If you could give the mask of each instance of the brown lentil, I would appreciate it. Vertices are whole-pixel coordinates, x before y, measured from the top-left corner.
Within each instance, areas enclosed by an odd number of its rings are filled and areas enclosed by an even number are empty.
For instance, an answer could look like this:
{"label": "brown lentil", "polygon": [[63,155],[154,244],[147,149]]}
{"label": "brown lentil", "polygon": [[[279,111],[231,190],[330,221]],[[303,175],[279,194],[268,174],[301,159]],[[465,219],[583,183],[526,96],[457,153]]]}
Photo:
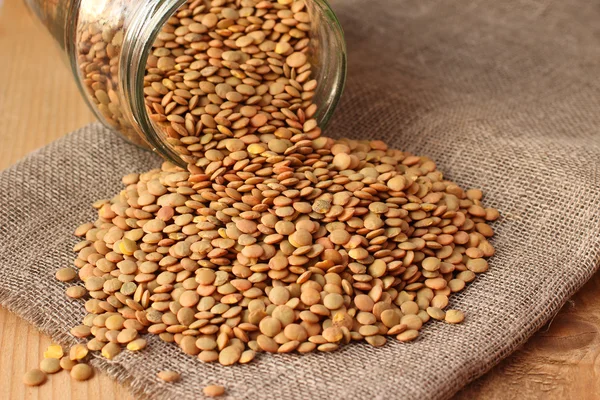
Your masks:
{"label": "brown lentil", "polygon": [[407,330],[401,333],[396,336],[397,340],[401,341],[402,342],[406,342],[411,341],[417,338],[419,334],[418,330],[414,330],[410,329],[412,330]]}
{"label": "brown lentil", "polygon": [[33,369],[31,370],[26,372],[23,377],[23,383],[28,386],[38,386],[42,384],[46,381],[47,377],[46,373],[45,373],[41,370],[37,369]]}
{"label": "brown lentil", "polygon": [[77,366],[77,361],[74,361],[70,359],[71,358],[65,356],[60,359],[60,367],[65,370],[70,371],[76,364]]}
{"label": "brown lentil", "polygon": [[92,367],[87,364],[80,363],[72,367],[70,374],[72,378],[78,381],[85,381],[91,378],[93,374],[93,370]]}
{"label": "brown lentil", "polygon": [[56,279],[62,282],[68,282],[74,280],[77,276],[77,272],[72,268],[60,268],[56,273]]}
{"label": "brown lentil", "polygon": [[458,310],[448,310],[445,315],[445,321],[452,324],[456,324],[461,323],[464,319],[464,315],[462,311]]}
{"label": "brown lentil", "polygon": [[59,372],[62,368],[60,362],[60,360],[56,358],[44,358],[40,363],[40,370],[47,374],[53,374]]}
{"label": "brown lentil", "polygon": [[158,378],[166,382],[175,382],[179,380],[180,378],[180,374],[174,371],[166,370],[165,371],[161,371],[157,373]]}
{"label": "brown lentil", "polygon": [[210,397],[217,397],[222,395],[225,393],[225,389],[223,386],[215,385],[210,385],[203,388],[203,392],[205,396]]}

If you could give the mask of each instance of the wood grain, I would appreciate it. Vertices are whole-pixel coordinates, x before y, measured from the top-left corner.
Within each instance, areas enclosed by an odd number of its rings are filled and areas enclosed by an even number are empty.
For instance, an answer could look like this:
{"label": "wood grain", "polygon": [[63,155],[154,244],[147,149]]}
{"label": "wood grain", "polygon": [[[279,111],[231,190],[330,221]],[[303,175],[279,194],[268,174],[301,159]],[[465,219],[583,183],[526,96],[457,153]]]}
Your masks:
{"label": "wood grain", "polygon": [[94,120],[92,113],[88,110],[78,91],[69,69],[65,63],[58,47],[40,24],[36,22],[25,6],[23,0],[7,0],[4,4],[0,0],[0,69],[3,75],[0,84],[0,167],[4,168],[15,162],[27,153],[46,144],[63,135]]}
{"label": "wood grain", "polygon": [[477,399],[517,399],[521,400],[538,399],[575,399],[580,400],[600,398],[600,299],[600,276],[598,272],[580,291],[569,300],[555,318],[530,339],[523,347],[498,365],[487,374],[467,387],[456,397],[461,400]]}
{"label": "wood grain", "polygon": [[[0,68],[2,75],[0,82],[0,169],[7,167],[31,151],[93,120],[93,116],[79,95],[68,67],[64,64],[57,46],[27,11],[21,0],[0,1]],[[540,331],[522,348],[483,377],[470,385],[458,394],[457,399],[600,399],[600,298],[597,294],[600,290],[600,275],[596,275],[563,309],[550,325]],[[131,399],[126,389],[99,373],[88,382],[73,382],[65,372],[51,376],[48,383],[38,388],[26,388],[21,382],[22,373],[37,366],[45,348],[51,343],[49,338],[41,334],[33,327],[4,309],[0,309],[0,399],[26,400]]]}

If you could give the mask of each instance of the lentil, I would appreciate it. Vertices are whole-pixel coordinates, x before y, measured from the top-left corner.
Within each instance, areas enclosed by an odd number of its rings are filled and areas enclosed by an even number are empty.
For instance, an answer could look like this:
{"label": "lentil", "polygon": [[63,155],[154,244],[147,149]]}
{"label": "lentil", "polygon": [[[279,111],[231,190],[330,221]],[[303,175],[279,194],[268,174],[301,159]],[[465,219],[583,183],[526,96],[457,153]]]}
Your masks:
{"label": "lentil", "polygon": [[445,321],[449,323],[454,324],[461,323],[464,319],[464,314],[459,310],[448,310],[445,315]]}
{"label": "lentil", "polygon": [[203,388],[203,392],[205,396],[210,397],[217,397],[222,395],[225,393],[225,389],[223,386],[215,385],[210,385]]}
{"label": "lentil", "polygon": [[77,366],[77,362],[72,360],[68,357],[65,356],[60,359],[60,367],[65,370],[70,371],[76,364]]}
{"label": "lentil", "polygon": [[23,379],[23,383],[28,386],[38,386],[42,384],[46,381],[47,377],[46,373],[38,369],[32,369],[24,374]]}
{"label": "lentil", "polygon": [[47,350],[43,353],[44,358],[55,358],[59,359],[63,357],[64,353],[62,347],[62,346],[54,344],[48,346]]}
{"label": "lentil", "polygon": [[79,363],[81,364],[74,365],[71,370],[70,374],[72,378],[78,381],[85,381],[91,378],[93,374],[93,369],[87,364]]}
{"label": "lentil", "polygon": [[60,268],[56,273],[56,279],[62,282],[68,282],[74,280],[77,276],[77,274],[75,270],[71,268]]}
{"label": "lentil", "polygon": [[178,372],[167,370],[163,371],[161,371],[157,373],[158,378],[166,382],[175,382],[179,380],[180,379],[180,375]]}
{"label": "lentil", "polygon": [[60,360],[56,358],[44,358],[40,363],[40,370],[47,374],[53,374],[61,370],[62,368],[60,364]]}
{"label": "lentil", "polygon": [[82,344],[77,344],[70,348],[69,355],[70,359],[74,361],[84,359],[88,354],[88,350],[86,346]]}

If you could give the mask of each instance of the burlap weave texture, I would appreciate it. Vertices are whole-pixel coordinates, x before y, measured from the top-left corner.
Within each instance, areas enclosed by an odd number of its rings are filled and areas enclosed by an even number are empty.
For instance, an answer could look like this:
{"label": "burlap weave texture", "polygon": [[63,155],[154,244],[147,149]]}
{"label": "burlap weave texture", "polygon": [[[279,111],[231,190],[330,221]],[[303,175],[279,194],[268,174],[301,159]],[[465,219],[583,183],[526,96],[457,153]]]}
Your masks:
{"label": "burlap weave texture", "polygon": [[[503,1],[341,0],[334,3],[346,32],[349,51],[349,73],[346,93],[326,134],[337,137],[384,139],[395,147],[432,157],[449,178],[466,187],[482,187],[486,206],[498,207],[503,217],[494,225],[496,253],[488,271],[452,300],[451,307],[463,310],[468,318],[461,326],[430,322],[417,342],[404,345],[393,340],[378,350],[365,344],[352,344],[333,354],[261,356],[251,365],[230,367],[206,365],[151,336],[147,350],[137,353],[124,352],[112,362],[97,358],[93,363],[119,380],[128,380],[134,392],[149,398],[198,399],[204,384],[215,383],[226,385],[230,399],[357,399],[403,399],[446,398],[496,364],[542,326],[595,271],[600,260],[600,24],[600,5],[590,1],[510,0]],[[121,190],[120,175],[159,166],[160,159],[133,146],[98,125],[90,125],[34,153],[0,174],[0,302],[64,344],[74,342],[67,331],[85,315],[82,303],[65,299],[64,285],[53,280],[56,269],[72,264],[75,226],[93,219],[92,201],[107,198]],[[158,383],[154,373],[164,369],[180,370],[185,378],[178,384]]]}

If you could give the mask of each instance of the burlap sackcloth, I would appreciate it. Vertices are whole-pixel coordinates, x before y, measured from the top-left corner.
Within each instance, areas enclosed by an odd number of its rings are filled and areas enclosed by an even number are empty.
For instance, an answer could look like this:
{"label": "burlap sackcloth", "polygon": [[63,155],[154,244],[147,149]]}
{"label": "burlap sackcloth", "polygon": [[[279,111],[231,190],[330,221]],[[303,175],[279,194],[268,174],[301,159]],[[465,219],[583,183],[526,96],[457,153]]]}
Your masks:
{"label": "burlap sackcloth", "polygon": [[[418,341],[404,345],[392,339],[383,349],[355,343],[331,354],[261,356],[251,365],[228,367],[205,364],[150,336],[148,349],[135,353],[124,351],[112,362],[97,358],[92,363],[120,381],[128,381],[135,393],[151,398],[198,399],[205,384],[225,384],[230,399],[400,399],[447,398],[509,354],[547,321],[596,270],[600,255],[600,5],[589,1],[506,0],[502,1],[342,0],[334,3],[347,35],[349,51],[349,76],[346,92],[327,134],[340,137],[384,139],[396,147],[434,158],[448,177],[467,187],[481,187],[485,194],[485,204],[502,210],[502,219],[494,224],[496,253],[487,272],[451,301],[451,307],[466,311],[466,322],[458,327],[436,322],[428,323]],[[30,155],[0,175],[0,302],[64,344],[75,341],[67,332],[85,316],[82,302],[65,299],[65,285],[53,279],[56,269],[73,264],[74,227],[95,217],[90,204],[97,199],[110,197],[121,189],[120,176],[160,165],[158,157],[141,150],[98,125],[90,125]],[[155,373],[166,368],[182,372],[183,380],[176,384],[158,383]]]}

